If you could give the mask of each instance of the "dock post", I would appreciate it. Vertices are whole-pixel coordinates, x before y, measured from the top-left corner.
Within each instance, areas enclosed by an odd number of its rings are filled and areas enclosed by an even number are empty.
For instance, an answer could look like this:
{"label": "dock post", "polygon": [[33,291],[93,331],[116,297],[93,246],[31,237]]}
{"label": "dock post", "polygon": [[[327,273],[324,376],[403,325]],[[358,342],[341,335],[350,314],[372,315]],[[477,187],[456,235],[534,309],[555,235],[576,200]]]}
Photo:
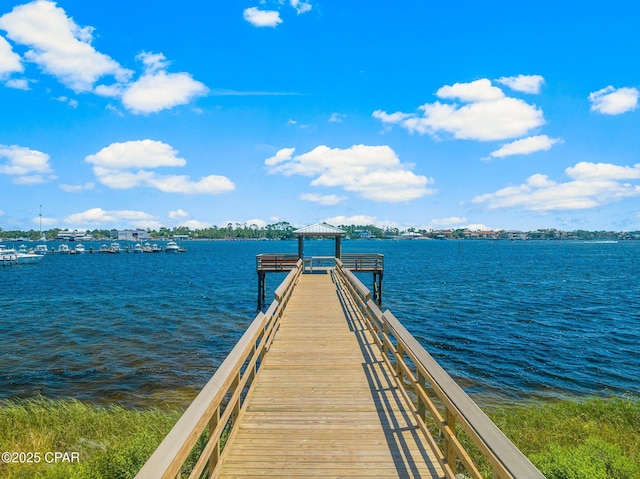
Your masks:
{"label": "dock post", "polygon": [[266,273],[263,271],[258,271],[258,296],[257,301],[258,305],[258,309],[260,309],[264,306],[266,298]]}
{"label": "dock post", "polygon": [[377,303],[379,307],[382,303],[382,272],[377,272],[373,271],[373,300]]}

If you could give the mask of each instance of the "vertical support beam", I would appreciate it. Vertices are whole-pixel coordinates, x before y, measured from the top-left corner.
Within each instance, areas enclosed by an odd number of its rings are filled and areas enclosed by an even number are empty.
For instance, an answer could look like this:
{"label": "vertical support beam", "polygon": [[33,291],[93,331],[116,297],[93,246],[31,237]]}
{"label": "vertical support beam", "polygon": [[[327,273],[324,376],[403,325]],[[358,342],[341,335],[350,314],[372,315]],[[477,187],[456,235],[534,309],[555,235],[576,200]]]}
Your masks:
{"label": "vertical support beam", "polygon": [[[418,413],[422,420],[426,422],[426,407],[425,403],[420,394],[417,394],[417,409]],[[423,374],[418,370],[416,375],[417,377],[416,388],[419,390],[425,391],[426,380]]]}
{"label": "vertical support beam", "polygon": [[258,309],[260,309],[264,306],[266,298],[266,271],[258,271],[258,295],[257,299]]}
{"label": "vertical support beam", "polygon": [[380,307],[382,303],[382,279],[383,275],[382,271],[376,272],[375,270],[373,273],[373,299]]}
{"label": "vertical support beam", "polygon": [[[451,443],[450,439],[445,437],[444,452],[446,461],[449,466],[454,473],[457,471],[457,465],[456,452],[454,448]],[[447,407],[445,413],[446,411],[445,420],[447,425],[454,437],[456,436],[456,421],[455,417]]]}
{"label": "vertical support beam", "polygon": [[298,257],[299,259],[303,259],[304,257],[304,236],[300,234],[298,237]]}
{"label": "vertical support beam", "polygon": [[[216,441],[215,447],[209,459],[208,471],[208,477],[212,477],[212,474],[219,461],[220,455],[220,437],[218,437]],[[211,436],[218,425],[220,418],[220,407],[218,406],[216,410],[209,423],[209,429],[210,441],[212,438]]]}
{"label": "vertical support beam", "polygon": [[339,259],[341,259],[341,236],[336,236],[335,239],[335,257]]}

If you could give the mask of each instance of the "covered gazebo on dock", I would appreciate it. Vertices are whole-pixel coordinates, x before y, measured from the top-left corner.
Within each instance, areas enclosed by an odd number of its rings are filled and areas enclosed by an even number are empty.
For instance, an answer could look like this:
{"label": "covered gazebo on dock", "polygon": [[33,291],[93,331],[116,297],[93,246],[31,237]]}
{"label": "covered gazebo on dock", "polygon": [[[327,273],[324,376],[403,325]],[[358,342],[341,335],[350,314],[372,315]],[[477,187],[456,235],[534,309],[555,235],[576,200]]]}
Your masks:
{"label": "covered gazebo on dock", "polygon": [[341,258],[341,237],[346,234],[346,231],[340,229],[323,222],[321,223],[316,223],[296,230],[292,233],[298,237],[298,259],[304,259],[304,237],[335,237],[335,257],[339,259]]}
{"label": "covered gazebo on dock", "polygon": [[[373,281],[372,298],[381,305],[382,291],[382,280],[384,268],[384,258],[382,254],[370,253],[359,254],[359,253],[342,254],[342,238],[347,232],[326,223],[322,222],[313,224],[293,231],[298,240],[298,254],[290,253],[277,254],[279,253],[260,254],[256,256],[256,270],[258,277],[258,309],[266,304],[266,273],[276,273],[289,272],[296,269],[299,261],[302,261],[302,269],[304,273],[322,272],[333,268],[339,263],[353,272],[368,272],[373,273]],[[304,241],[305,237],[322,237],[335,238],[335,257],[322,256],[304,257]]]}

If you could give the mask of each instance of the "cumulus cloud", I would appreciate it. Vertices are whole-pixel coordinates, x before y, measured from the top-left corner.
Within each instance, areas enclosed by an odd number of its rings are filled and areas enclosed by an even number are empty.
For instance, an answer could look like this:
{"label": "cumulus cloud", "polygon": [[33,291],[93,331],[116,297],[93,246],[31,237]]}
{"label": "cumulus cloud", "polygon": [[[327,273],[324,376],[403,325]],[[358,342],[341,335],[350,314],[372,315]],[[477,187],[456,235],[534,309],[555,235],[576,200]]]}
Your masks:
{"label": "cumulus cloud", "polygon": [[617,89],[612,86],[607,86],[606,88],[590,93],[589,98],[591,105],[591,110],[603,114],[612,115],[616,115],[631,111],[637,107],[640,94],[639,89],[626,87]]}
{"label": "cumulus cloud", "polygon": [[233,190],[235,186],[229,179],[223,176],[212,175],[201,178],[195,182],[187,175],[161,175],[151,170],[161,167],[182,167],[186,165],[186,160],[177,156],[178,152],[164,142],[146,139],[121,143],[114,143],[96,153],[86,157],[85,161],[94,165],[93,170],[96,177],[102,184],[114,189],[126,189],[143,186],[152,187],[164,192],[190,194],[217,194]]}
{"label": "cumulus cloud", "polygon": [[141,211],[131,210],[115,210],[107,211],[100,208],[92,208],[83,212],[71,214],[63,220],[67,224],[74,225],[78,227],[123,224],[131,227],[140,228],[158,228],[161,226],[157,217]]}
{"label": "cumulus cloud", "polygon": [[[136,57],[145,65],[145,73],[137,80],[127,85],[122,93],[122,102],[126,108],[135,113],[152,113],[189,103],[194,98],[207,94],[209,90],[204,84],[193,79],[189,73],[169,73],[165,70],[169,64],[164,55],[147,52],[143,52]],[[116,94],[114,90],[104,89],[100,91],[106,96]]]}
{"label": "cumulus cloud", "polygon": [[16,145],[7,146],[5,145],[0,145],[0,161],[4,159],[5,163],[0,163],[0,174],[12,176],[13,183],[22,185],[39,184],[55,179],[56,177],[52,175],[53,171],[49,162],[50,157],[45,153]]}
{"label": "cumulus cloud", "polygon": [[[91,45],[94,27],[81,27],[61,8],[50,0],[38,0],[17,7],[0,18],[0,28],[6,30],[8,38],[14,42],[30,48],[24,55],[26,60],[39,66],[42,71],[55,77],[63,84],[77,93],[89,91],[101,96],[120,99],[127,110],[137,114],[149,114],[189,103],[194,99],[210,92],[205,85],[193,79],[189,73],[171,73],[167,71],[170,64],[161,53],[142,52],[136,57],[143,64],[143,73],[133,82],[134,72],[124,68],[108,55],[99,52]],[[21,58],[14,53],[6,40],[0,36],[0,79],[9,73],[22,71]],[[11,79],[6,86],[28,90],[29,84],[25,79]]]}
{"label": "cumulus cloud", "polygon": [[544,78],[539,75],[524,75],[520,74],[520,75],[509,77],[501,77],[495,81],[506,86],[515,91],[533,94],[538,94],[544,82]]}
{"label": "cumulus cloud", "polygon": [[311,10],[313,6],[309,3],[304,1],[296,0],[290,0],[290,4],[296,11],[298,15],[305,13]]}
{"label": "cumulus cloud", "polygon": [[256,7],[251,7],[244,10],[243,13],[244,19],[256,27],[274,27],[283,22],[278,11],[268,10],[261,10]]}
{"label": "cumulus cloud", "polygon": [[7,77],[12,73],[21,72],[24,70],[20,56],[13,51],[11,46],[4,37],[0,36],[0,80]]}
{"label": "cumulus cloud", "polygon": [[170,219],[179,219],[188,218],[190,215],[185,211],[181,209],[179,209],[174,211],[170,211],[168,215]]}
{"label": "cumulus cloud", "polygon": [[321,205],[330,206],[338,204],[345,201],[347,197],[335,195],[323,195],[317,194],[308,193],[299,195],[301,200],[317,203]]}
{"label": "cumulus cloud", "polygon": [[523,184],[516,186],[510,186],[494,192],[475,197],[472,201],[477,204],[484,204],[490,209],[519,207],[532,211],[541,212],[588,209],[629,197],[640,196],[640,183],[630,181],[640,179],[640,163],[633,166],[623,166],[605,163],[580,162],[572,167],[565,168],[565,174],[571,179],[563,183],[552,180],[547,175],[537,174],[530,176]]}
{"label": "cumulus cloud", "polygon": [[436,138],[443,134],[451,135],[455,138],[481,141],[502,140],[520,137],[545,124],[542,110],[520,99],[506,96],[502,90],[494,85],[487,79],[482,79],[467,83],[459,83],[444,86],[436,92],[436,96],[443,100],[458,100],[463,103],[444,103],[440,101],[425,104],[418,108],[423,114],[398,112],[390,113],[380,110],[373,111],[373,116],[387,125],[397,124],[413,133],[428,134]]}
{"label": "cumulus cloud", "polygon": [[491,153],[491,157],[500,158],[515,155],[527,155],[539,151],[547,151],[555,144],[561,141],[560,139],[555,139],[551,138],[546,135],[538,135],[518,140],[504,145],[497,150]]}
{"label": "cumulus cloud", "polygon": [[6,31],[8,38],[15,42],[30,48],[24,55],[27,60],[36,64],[45,72],[54,76],[65,85],[76,92],[84,92],[91,91],[97,81],[106,76],[112,77],[118,82],[126,82],[133,72],[123,68],[112,58],[95,50],[91,44],[93,27],[81,27],[52,1],[39,0],[15,7],[11,12],[0,17],[0,28]]}
{"label": "cumulus cloud", "polygon": [[412,173],[409,165],[402,164],[392,149],[388,146],[355,145],[346,149],[332,148],[322,145],[303,155],[293,156],[295,148],[286,148],[278,151],[276,155],[264,161],[270,174],[297,175],[315,177],[311,182],[311,186],[336,187],[353,192],[366,199],[383,202],[393,202],[410,201],[435,192],[427,187],[434,179]]}

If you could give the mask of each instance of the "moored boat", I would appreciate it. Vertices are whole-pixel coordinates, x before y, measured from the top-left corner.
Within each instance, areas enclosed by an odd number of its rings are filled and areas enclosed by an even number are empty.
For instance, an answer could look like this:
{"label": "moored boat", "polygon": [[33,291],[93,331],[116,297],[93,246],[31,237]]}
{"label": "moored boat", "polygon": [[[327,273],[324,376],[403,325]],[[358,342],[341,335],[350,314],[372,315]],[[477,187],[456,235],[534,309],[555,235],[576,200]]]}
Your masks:
{"label": "moored boat", "polygon": [[180,249],[175,241],[169,241],[166,246],[165,248],[165,252],[168,253],[176,253],[180,252]]}
{"label": "moored boat", "polygon": [[57,252],[63,254],[69,254],[71,250],[70,249],[68,245],[63,243],[59,245]]}
{"label": "moored boat", "polygon": [[86,250],[83,244],[79,244],[75,246],[74,250],[75,254],[83,254],[87,251]]}

